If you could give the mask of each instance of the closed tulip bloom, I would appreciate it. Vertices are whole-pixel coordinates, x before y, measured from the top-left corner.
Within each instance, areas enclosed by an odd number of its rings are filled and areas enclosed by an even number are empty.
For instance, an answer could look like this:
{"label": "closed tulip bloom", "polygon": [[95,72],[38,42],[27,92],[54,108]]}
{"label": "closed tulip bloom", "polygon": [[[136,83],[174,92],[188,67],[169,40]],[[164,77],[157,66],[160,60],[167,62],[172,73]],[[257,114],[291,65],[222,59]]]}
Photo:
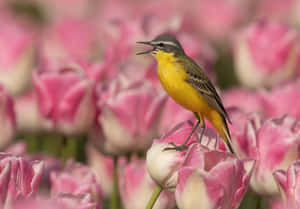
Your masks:
{"label": "closed tulip bloom", "polygon": [[225,107],[237,107],[245,112],[249,113],[254,112],[259,112],[263,113],[264,111],[263,101],[262,100],[260,94],[254,91],[252,91],[245,89],[237,88],[235,89],[231,89],[226,91],[222,93],[222,100]]}
{"label": "closed tulip bloom", "polygon": [[16,118],[15,114],[14,105],[12,98],[8,95],[1,85],[0,86],[0,122],[2,129],[1,127],[0,138],[0,148],[3,148],[7,146],[13,139],[16,134]]}
{"label": "closed tulip bloom", "polygon": [[70,160],[69,160],[66,165],[65,169],[61,172],[57,171],[50,174],[51,184],[51,192],[53,196],[68,197],[68,193],[72,198],[72,195],[82,195],[89,194],[92,198],[91,202],[95,203],[98,207],[102,207],[102,191],[100,185],[96,181],[95,175],[90,168],[79,163],[76,163]]}
{"label": "closed tulip bloom", "polygon": [[232,35],[245,20],[248,16],[248,1],[228,0],[202,0],[197,2],[190,10],[185,16],[190,16],[194,19],[188,19],[189,22],[195,30],[211,39],[215,41],[222,41],[230,39]]}
{"label": "closed tulip bloom", "polygon": [[288,114],[293,116],[300,120],[300,111],[298,107],[300,104],[300,94],[299,90],[300,86],[300,80],[295,80],[297,81],[292,81],[275,87],[269,91],[262,91],[261,90],[260,95],[262,99],[263,105],[264,110],[269,117],[280,117],[281,115]]}
{"label": "closed tulip bloom", "polygon": [[72,196],[74,197],[68,196],[70,197],[51,198],[43,197],[27,199],[28,200],[22,200],[15,202],[13,206],[8,209],[42,209],[40,208],[47,209],[99,209],[93,204],[84,202],[88,200],[88,196]]}
{"label": "closed tulip bloom", "polygon": [[261,127],[263,122],[265,121],[265,117],[263,115],[256,113],[247,113],[238,108],[231,108],[227,110],[232,122],[229,126],[230,131],[233,145],[234,149],[239,157],[242,158],[253,158],[255,159],[257,155],[257,142],[251,138],[255,131]]}
{"label": "closed tulip bloom", "polygon": [[166,99],[166,95],[159,91],[156,91],[152,86],[150,82],[140,80],[131,82],[125,79],[124,81],[118,80],[111,83],[107,90],[101,92],[101,97],[98,104],[99,110],[101,111],[98,120],[100,126],[101,126],[103,137],[95,139],[101,144],[104,151],[109,153],[118,155],[124,153],[147,150],[146,149],[151,145],[153,138],[158,135],[158,124],[164,104]]}
{"label": "closed tulip bloom", "polygon": [[58,68],[62,67],[65,63],[80,62],[86,62],[90,61],[93,56],[96,49],[97,49],[96,44],[97,37],[95,32],[94,26],[91,22],[84,19],[74,18],[62,18],[51,25],[47,27],[43,34],[41,43],[40,48],[40,56],[44,65],[48,65],[52,68]]}
{"label": "closed tulip bloom", "polygon": [[31,76],[35,61],[34,52],[35,50],[34,37],[32,32],[22,24],[17,22],[16,19],[7,16],[1,15],[0,20],[0,43],[1,47],[0,54],[0,83],[4,85],[7,90],[10,94],[15,95],[22,93],[30,85],[31,81]]}
{"label": "closed tulip bloom", "polygon": [[38,104],[37,96],[34,91],[30,91],[30,92],[16,98],[15,99],[15,108],[17,127],[18,131],[22,133],[37,133],[41,132],[47,128],[49,124],[45,118],[43,118],[41,112],[39,111]]}
{"label": "closed tulip bloom", "polygon": [[[147,204],[151,197],[151,196],[155,189],[156,183],[152,180],[147,171],[145,161],[143,160],[133,160],[129,163],[123,163],[120,165],[119,182],[120,193],[123,205],[125,209],[138,209],[145,208]],[[156,209],[172,209],[175,204],[174,195],[168,191],[164,190],[160,195],[153,208]]]}
{"label": "closed tulip bloom", "polygon": [[298,34],[295,30],[281,23],[265,21],[260,21],[248,26],[238,37],[235,42],[234,49],[234,59],[236,72],[238,77],[242,84],[251,88],[268,87],[273,86],[281,82],[288,80],[294,76],[298,67],[297,55],[299,48]]}
{"label": "closed tulip bloom", "polygon": [[33,77],[35,90],[38,102],[38,108],[43,118],[49,121],[49,129],[55,130],[64,134],[73,135],[84,134],[90,129],[93,124],[96,111],[96,105],[94,87],[94,83],[87,78],[84,74],[71,69],[61,69],[57,71],[38,71],[34,73]]}
{"label": "closed tulip bloom", "polygon": [[172,99],[169,97],[168,97],[164,108],[162,114],[160,122],[159,132],[162,134],[166,133],[168,131],[175,126],[175,125],[184,121],[190,120],[194,120],[194,116],[191,112],[187,111],[184,109]]}
{"label": "closed tulip bloom", "polygon": [[103,193],[104,197],[110,197],[111,194],[113,189],[113,160],[111,156],[106,156],[96,149],[92,144],[88,144],[86,148],[86,150],[87,160],[90,167],[93,171],[95,175],[97,181],[101,186]]}
{"label": "closed tulip bloom", "polygon": [[99,205],[94,202],[92,194],[84,193],[86,194],[79,194],[75,195],[70,193],[61,193],[59,194],[53,198],[56,202],[61,204],[62,206],[67,208],[82,209],[102,209],[102,206]]}
{"label": "closed tulip bloom", "polygon": [[[94,1],[90,0],[71,0],[73,1],[67,0],[59,0],[61,1],[55,0],[51,1],[37,0],[31,0],[39,7],[40,7],[43,12],[43,13],[46,17],[47,18],[51,20],[62,19],[65,17],[69,17],[82,18],[86,17],[91,14],[92,9],[94,6]],[[70,4],[72,4],[71,8]]]}
{"label": "closed tulip bloom", "polygon": [[16,200],[20,198],[27,198],[31,197],[36,194],[40,184],[43,173],[43,162],[39,161],[30,161],[25,159],[21,157],[16,157],[12,155],[5,153],[1,153],[0,156],[1,180],[5,180],[7,182],[0,182],[1,188],[0,187],[1,193],[1,204],[5,207],[9,207]]}
{"label": "closed tulip bloom", "polygon": [[291,164],[287,170],[283,170],[281,169],[274,172],[273,174],[278,185],[280,189],[281,196],[284,201],[284,206],[285,204],[287,209],[288,208],[287,206],[291,207],[298,208],[300,207],[300,161],[296,161]]}
{"label": "closed tulip bloom", "polygon": [[268,202],[268,209],[295,209],[299,208],[299,207],[291,205],[292,204],[287,204],[280,198],[275,198]]}
{"label": "closed tulip bloom", "polygon": [[[179,124],[167,133],[160,139],[154,140],[152,146],[148,149],[146,159],[146,163],[148,171],[153,180],[164,188],[171,190],[174,190],[177,184],[177,178],[179,169],[182,165],[185,159],[186,151],[180,152],[182,151],[170,150],[163,150],[166,148],[172,146],[168,143],[172,142],[178,145],[182,144],[191,131],[193,127],[191,122],[184,122]],[[195,132],[192,136],[188,144],[197,142],[199,132]]]}
{"label": "closed tulip bloom", "polygon": [[273,177],[273,171],[280,169],[287,169],[292,162],[298,159],[300,142],[300,123],[294,118],[290,116],[283,116],[279,118],[272,118],[265,120],[256,115],[256,116],[248,119],[248,122],[243,122],[237,117],[232,117],[233,124],[237,123],[241,123],[240,130],[235,129],[239,127],[231,127],[230,129],[233,136],[232,138],[235,149],[241,158],[252,158],[257,161],[251,180],[251,186],[253,190],[260,194],[269,195],[273,195],[278,194],[278,191],[276,183]]}
{"label": "closed tulip bloom", "polygon": [[212,209],[216,208],[223,209],[233,209],[238,207],[243,197],[247,190],[251,174],[255,161],[253,160],[239,160],[229,153],[212,150],[213,151],[205,150],[204,151],[202,146],[198,144],[194,144],[190,148],[187,154],[185,163],[178,173],[178,182],[175,193],[176,201],[177,204],[180,209]]}

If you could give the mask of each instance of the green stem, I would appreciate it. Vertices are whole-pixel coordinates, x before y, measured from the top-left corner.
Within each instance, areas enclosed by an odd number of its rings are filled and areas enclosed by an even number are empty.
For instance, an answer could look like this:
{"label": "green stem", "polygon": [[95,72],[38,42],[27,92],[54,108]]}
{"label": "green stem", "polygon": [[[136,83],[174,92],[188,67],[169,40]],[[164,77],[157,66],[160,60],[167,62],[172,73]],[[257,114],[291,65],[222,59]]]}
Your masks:
{"label": "green stem", "polygon": [[118,176],[118,157],[116,156],[114,156],[114,162],[113,181],[113,190],[110,204],[110,208],[113,209],[120,209],[120,200],[119,193]]}
{"label": "green stem", "polygon": [[152,209],[155,203],[163,189],[161,186],[157,185],[157,186],[152,194],[151,198],[150,199],[147,204],[146,209]]}
{"label": "green stem", "polygon": [[262,201],[262,197],[258,195],[257,194],[257,198],[256,209],[261,209]]}

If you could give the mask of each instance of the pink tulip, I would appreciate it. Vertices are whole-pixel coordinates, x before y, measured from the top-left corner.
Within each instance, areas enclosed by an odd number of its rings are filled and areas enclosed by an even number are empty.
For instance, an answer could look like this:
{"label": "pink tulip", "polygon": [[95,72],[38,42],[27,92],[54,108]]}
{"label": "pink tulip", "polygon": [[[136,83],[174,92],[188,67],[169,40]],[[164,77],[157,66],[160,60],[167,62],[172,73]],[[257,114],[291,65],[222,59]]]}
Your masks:
{"label": "pink tulip", "polygon": [[50,124],[57,130],[65,134],[82,134],[87,132],[93,124],[96,111],[95,104],[94,85],[92,81],[88,80],[84,74],[71,69],[61,69],[58,71],[38,71],[34,73],[33,77],[35,89],[37,96],[39,110],[43,118],[48,120]]}
{"label": "pink tulip", "polygon": [[254,88],[265,86],[269,87],[289,79],[292,78],[296,71],[297,67],[297,51],[299,47],[298,36],[297,32],[293,29],[285,25],[276,22],[260,21],[249,26],[243,31],[241,33],[236,40],[234,47],[234,59],[237,75],[240,81],[246,86]]}
{"label": "pink tulip", "polygon": [[102,191],[99,184],[96,181],[95,175],[90,169],[90,168],[79,163],[76,163],[70,160],[69,160],[65,168],[62,172],[53,172],[50,174],[51,184],[51,191],[52,195],[60,197],[68,196],[72,197],[72,195],[83,195],[88,194],[92,196],[92,200],[87,202],[92,202],[96,204],[100,209],[102,206]]}
{"label": "pink tulip", "polygon": [[262,119],[259,115],[254,115],[246,116],[239,112],[231,112],[230,114],[233,126],[230,127],[232,135],[233,144],[240,158],[251,158],[257,161],[251,180],[251,186],[253,190],[260,194],[273,195],[278,193],[277,186],[272,174],[276,169],[287,169],[290,163],[298,159],[299,154],[300,136],[300,123],[294,118],[290,116],[285,116],[278,118],[273,118],[266,120]]}
{"label": "pink tulip", "polygon": [[247,190],[255,160],[239,160],[229,153],[217,151],[211,151],[204,149],[200,144],[194,144],[189,148],[184,165],[179,169],[178,176],[178,182],[175,193],[176,201],[177,204],[180,209],[189,209],[200,208],[211,209],[209,208],[229,209],[238,208],[239,205],[243,197]]}
{"label": "pink tulip", "polygon": [[300,111],[298,107],[300,104],[300,94],[299,90],[300,86],[300,81],[298,80],[299,81],[294,81],[275,87],[270,91],[269,92],[265,91],[260,92],[263,103],[263,106],[266,113],[271,117],[278,117],[284,114],[288,114],[293,116],[300,120]]}
{"label": "pink tulip", "polygon": [[274,177],[279,186],[280,193],[285,205],[290,207],[285,207],[288,208],[292,207],[296,208],[300,208],[300,162],[299,160],[294,162],[293,162],[286,171],[281,169],[274,172]]}
{"label": "pink tulip", "polygon": [[113,160],[110,156],[106,156],[99,152],[93,145],[89,144],[86,149],[87,159],[88,163],[90,167],[93,171],[95,175],[98,184],[100,184],[103,192],[104,197],[110,197],[113,187]]}
{"label": "pink tulip", "polygon": [[[133,160],[129,163],[124,163],[120,165],[120,172],[119,185],[121,198],[125,209],[138,209],[145,208],[151,196],[155,189],[156,185],[147,172],[146,165],[144,160]],[[175,203],[174,199],[174,195],[167,191],[163,191],[156,202],[154,208],[157,209],[170,209],[174,207]]]}
{"label": "pink tulip", "polygon": [[34,199],[19,201],[15,203],[13,207],[10,208],[13,209],[42,209],[40,208],[47,209],[72,209],[68,207],[67,207],[60,203],[52,199],[48,199],[45,198],[41,199]]}
{"label": "pink tulip", "polygon": [[95,203],[91,194],[80,194],[76,195],[68,193],[60,193],[62,194],[58,194],[54,199],[63,206],[68,208],[79,209],[97,209],[101,208],[100,206]]}
{"label": "pink tulip", "polygon": [[166,104],[162,113],[160,124],[160,133],[164,133],[172,128],[177,124],[184,121],[189,120],[195,120],[195,116],[191,112],[186,110],[183,108],[172,99],[169,96],[166,102]]}
{"label": "pink tulip", "polygon": [[23,155],[27,154],[27,144],[23,141],[19,142],[18,142],[11,145],[4,151],[7,153],[9,153],[15,156],[25,156]]}
{"label": "pink tulip", "polygon": [[26,160],[21,157],[16,157],[6,153],[0,153],[0,160],[1,180],[6,182],[0,182],[1,188],[0,186],[1,194],[1,203],[4,207],[8,207],[16,200],[20,198],[28,198],[36,194],[40,184],[42,175],[43,167],[43,162],[37,161],[32,161]]}
{"label": "pink tulip", "polygon": [[36,133],[44,131],[42,130],[47,130],[49,123],[42,117],[41,113],[38,108],[38,103],[37,96],[34,91],[30,91],[30,92],[16,98],[15,99],[15,105],[16,119],[18,131],[22,132],[23,133]]}
{"label": "pink tulip", "polygon": [[220,41],[227,39],[236,31],[240,24],[244,22],[248,15],[248,7],[247,1],[231,0],[202,0],[191,6],[186,16],[188,17],[187,22],[187,26],[189,23],[193,29],[213,40]]}
{"label": "pink tulip", "polygon": [[95,6],[95,2],[91,0],[55,0],[51,1],[37,0],[33,0],[36,4],[36,5],[42,9],[43,13],[46,17],[46,18],[51,20],[61,19],[65,17],[72,17],[79,18],[88,17],[92,11],[93,7]]}
{"label": "pink tulip", "polygon": [[120,154],[135,151],[141,151],[147,149],[151,144],[153,139],[158,133],[158,124],[163,106],[166,99],[166,95],[154,89],[148,81],[138,81],[131,82],[127,79],[123,80],[120,76],[120,79],[110,83],[110,86],[105,91],[101,92],[101,97],[99,100],[98,106],[101,112],[100,116],[98,118],[99,125],[101,126],[103,136],[102,138],[96,137],[96,142],[102,144],[103,151],[114,154]]}
{"label": "pink tulip", "polygon": [[5,164],[0,166],[0,208],[3,208],[5,204],[8,191],[9,191],[9,182],[11,175],[11,163],[9,162]]}
{"label": "pink tulip", "polygon": [[65,197],[61,197],[51,198],[41,197],[34,199],[29,199],[15,202],[13,207],[9,208],[10,209],[42,209],[40,208],[47,209],[96,209],[98,208],[94,204],[86,202],[87,200],[88,202],[89,196],[87,195],[75,196],[67,195],[63,196]]}
{"label": "pink tulip", "polygon": [[295,23],[299,22],[297,20],[297,9],[299,9],[299,2],[296,0],[261,0],[263,1],[258,1],[256,6],[257,8],[257,15],[259,18],[263,18],[274,19],[287,22]]}
{"label": "pink tulip", "polygon": [[264,109],[263,102],[259,94],[256,92],[245,89],[241,89],[235,88],[237,89],[233,89],[223,92],[222,97],[223,104],[227,107],[237,107],[245,112],[249,113],[254,112],[259,112],[263,113]]}
{"label": "pink tulip", "polygon": [[25,160],[32,161],[38,161],[43,162],[43,168],[42,181],[44,185],[50,185],[50,173],[54,171],[58,171],[62,169],[62,163],[61,159],[57,158],[54,157],[45,153],[39,153],[33,154],[28,152],[27,144],[23,141],[16,143],[8,147],[8,148],[4,151],[15,156],[24,158]]}
{"label": "pink tulip", "polygon": [[[177,180],[178,170],[182,165],[184,161],[186,151],[181,152],[174,150],[164,150],[165,148],[173,146],[168,143],[172,142],[178,145],[182,144],[193,128],[192,124],[190,121],[181,123],[176,126],[162,137],[162,138],[158,140],[154,140],[152,146],[148,149],[146,159],[146,163],[148,171],[153,180],[164,188],[171,190],[174,190],[177,184]],[[199,132],[195,132],[192,136],[188,144],[188,146],[192,143],[197,142]]]}
{"label": "pink tulip", "polygon": [[1,85],[0,86],[0,122],[1,126],[0,139],[0,148],[3,148],[9,144],[13,139],[16,133],[16,121],[14,109],[14,105],[13,101],[10,96],[6,93]]}
{"label": "pink tulip", "polygon": [[300,2],[296,0],[289,0],[294,2],[293,3],[293,4],[291,8],[292,9],[290,21],[297,26],[299,26],[300,24],[300,17],[299,13],[300,9]]}
{"label": "pink tulip", "polygon": [[296,209],[300,207],[293,207],[292,205],[288,205],[283,202],[285,201],[281,201],[283,200],[278,198],[276,199],[272,199],[268,204],[268,209]]}
{"label": "pink tulip", "polygon": [[57,68],[62,67],[65,63],[80,62],[86,62],[90,60],[94,55],[95,50],[97,49],[96,45],[97,37],[96,32],[94,28],[95,27],[92,22],[83,19],[73,18],[66,18],[59,20],[54,23],[44,31],[41,44],[41,57],[43,64],[47,64],[52,68]]}
{"label": "pink tulip", "polygon": [[32,32],[21,23],[17,22],[14,18],[7,16],[1,15],[0,20],[0,43],[1,47],[0,52],[0,83],[4,85],[9,92],[14,95],[19,94],[25,90],[29,85],[31,81],[31,73],[33,69],[35,60],[34,59],[34,53],[35,49],[34,38]]}

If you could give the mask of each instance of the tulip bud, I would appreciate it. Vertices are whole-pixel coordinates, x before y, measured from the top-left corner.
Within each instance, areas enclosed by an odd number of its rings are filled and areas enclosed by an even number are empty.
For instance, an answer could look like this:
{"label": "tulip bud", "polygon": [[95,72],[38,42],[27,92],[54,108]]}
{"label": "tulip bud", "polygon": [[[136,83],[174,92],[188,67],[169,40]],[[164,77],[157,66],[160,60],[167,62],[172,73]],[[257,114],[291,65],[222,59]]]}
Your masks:
{"label": "tulip bud", "polygon": [[[146,165],[144,160],[133,160],[127,164],[120,164],[120,174],[119,185],[121,198],[125,209],[138,209],[145,208],[147,204],[150,199],[152,194],[155,189],[156,185],[147,172]],[[174,199],[174,195],[168,191],[164,190],[160,195],[154,206],[155,209],[171,209],[174,207],[175,203]]]}
{"label": "tulip bud", "polygon": [[[162,138],[158,140],[154,140],[153,144],[147,152],[146,161],[147,168],[149,173],[153,180],[164,188],[171,190],[174,190],[177,184],[177,175],[178,170],[182,165],[184,161],[185,157],[185,151],[182,152],[174,150],[166,150],[164,149],[173,146],[168,143],[172,142],[177,145],[181,145],[185,140],[190,133],[193,127],[191,122],[188,121],[177,125],[172,130],[165,134]],[[197,141],[199,132],[195,132],[190,139],[188,145]]]}
{"label": "tulip bud", "polygon": [[261,21],[251,25],[240,34],[234,45],[234,57],[235,67],[239,80],[245,85],[249,87],[256,88],[264,86],[269,87],[292,78],[295,74],[297,69],[297,53],[299,49],[298,38],[298,34],[294,29],[282,24],[274,22]]}

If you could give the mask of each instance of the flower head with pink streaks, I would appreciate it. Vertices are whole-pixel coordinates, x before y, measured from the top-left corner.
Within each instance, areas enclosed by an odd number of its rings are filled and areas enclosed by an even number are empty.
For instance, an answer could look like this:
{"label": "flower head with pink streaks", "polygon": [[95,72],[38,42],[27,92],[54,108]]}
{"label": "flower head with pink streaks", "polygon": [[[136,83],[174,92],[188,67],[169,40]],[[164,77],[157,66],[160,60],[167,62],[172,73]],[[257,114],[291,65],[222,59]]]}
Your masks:
{"label": "flower head with pink streaks", "polygon": [[181,208],[189,209],[196,208],[205,208],[209,209],[211,208],[230,209],[237,208],[247,190],[255,160],[239,160],[229,153],[204,149],[204,147],[198,144],[193,144],[188,151],[183,167],[179,169],[178,176],[178,184],[176,188],[175,194],[177,205]]}

